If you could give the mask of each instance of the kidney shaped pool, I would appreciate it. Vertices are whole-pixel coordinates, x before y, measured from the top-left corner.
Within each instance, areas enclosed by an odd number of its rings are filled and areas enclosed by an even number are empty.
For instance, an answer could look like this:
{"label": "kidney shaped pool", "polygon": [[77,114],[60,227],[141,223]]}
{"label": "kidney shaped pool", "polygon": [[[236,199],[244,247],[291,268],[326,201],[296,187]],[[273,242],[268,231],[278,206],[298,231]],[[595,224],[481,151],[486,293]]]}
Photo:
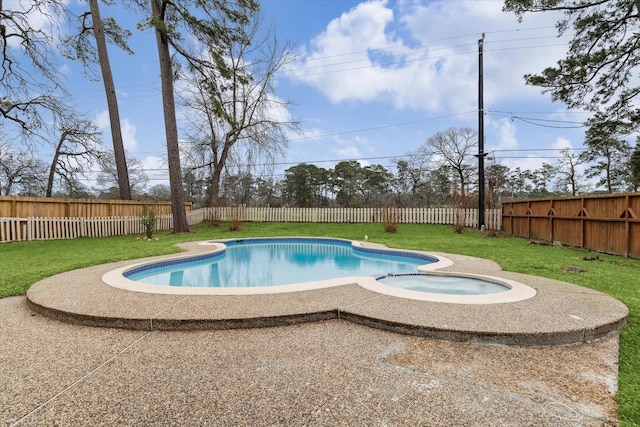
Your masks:
{"label": "kidney shaped pool", "polygon": [[183,287],[250,287],[273,286],[332,279],[353,276],[372,276],[385,274],[391,272],[417,272],[419,266],[437,262],[437,258],[415,253],[357,247],[346,241],[322,239],[285,238],[287,239],[247,239],[223,242],[227,249],[214,253],[144,265],[124,272],[124,276],[131,280],[149,284]]}
{"label": "kidney shaped pool", "polygon": [[293,292],[355,284],[377,293],[411,299],[464,304],[487,304],[518,301],[530,298],[537,293],[533,288],[512,280],[488,276],[432,271],[454,264],[449,258],[432,256],[423,252],[385,248],[378,245],[327,238],[254,238],[246,239],[202,242],[201,245],[211,245],[215,249],[203,254],[177,257],[119,268],[104,274],[103,281],[108,285],[137,292],[195,295],[240,295]]}

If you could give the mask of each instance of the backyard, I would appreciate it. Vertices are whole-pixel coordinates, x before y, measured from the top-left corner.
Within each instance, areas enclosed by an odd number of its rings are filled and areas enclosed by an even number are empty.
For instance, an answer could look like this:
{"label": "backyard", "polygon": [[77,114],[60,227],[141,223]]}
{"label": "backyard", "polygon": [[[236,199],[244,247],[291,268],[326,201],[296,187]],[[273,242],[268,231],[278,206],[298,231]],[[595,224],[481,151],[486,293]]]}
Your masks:
{"label": "backyard", "polygon": [[[456,234],[449,226],[408,224],[400,226],[396,233],[385,233],[381,224],[243,223],[241,231],[229,232],[229,227],[224,223],[217,228],[208,223],[193,227],[190,234],[156,233],[154,239],[148,241],[139,236],[9,243],[0,245],[0,297],[25,294],[30,285],[39,280],[60,272],[115,261],[178,252],[175,243],[216,238],[275,236],[322,236],[361,240],[367,235],[370,241],[394,247],[454,253],[490,259],[500,264],[504,270],[540,276],[577,284],[612,295],[628,306],[630,313],[629,322],[620,335],[620,364],[618,382],[619,419],[622,426],[640,425],[640,361],[640,322],[637,317],[640,312],[640,260],[630,259],[566,248],[531,244],[524,239],[483,235],[473,229],[467,229],[461,234]],[[563,271],[567,266],[581,267],[585,272]]]}

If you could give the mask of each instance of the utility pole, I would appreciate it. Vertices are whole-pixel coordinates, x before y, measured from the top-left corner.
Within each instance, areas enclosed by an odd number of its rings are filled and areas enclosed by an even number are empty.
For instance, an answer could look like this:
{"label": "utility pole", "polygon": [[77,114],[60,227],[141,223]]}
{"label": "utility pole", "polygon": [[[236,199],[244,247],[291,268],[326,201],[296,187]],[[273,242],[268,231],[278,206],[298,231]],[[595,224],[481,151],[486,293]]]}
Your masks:
{"label": "utility pole", "polygon": [[484,152],[484,119],[483,96],[483,46],[485,35],[483,32],[482,37],[478,42],[479,60],[479,66],[478,103],[478,164],[479,168],[478,191],[478,228],[484,231],[485,223],[485,188],[484,165],[484,157],[487,155]]}

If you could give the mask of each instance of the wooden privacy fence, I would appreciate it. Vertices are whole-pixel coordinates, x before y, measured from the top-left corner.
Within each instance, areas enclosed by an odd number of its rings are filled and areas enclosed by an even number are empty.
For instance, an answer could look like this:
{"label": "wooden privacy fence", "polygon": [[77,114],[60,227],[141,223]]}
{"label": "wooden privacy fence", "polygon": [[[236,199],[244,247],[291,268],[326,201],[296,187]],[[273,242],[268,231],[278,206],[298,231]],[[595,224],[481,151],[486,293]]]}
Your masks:
{"label": "wooden privacy fence", "polygon": [[[157,215],[166,215],[171,214],[171,201],[114,200],[92,199],[74,199],[27,197],[0,196],[0,217],[27,218],[31,217],[44,218],[96,218],[138,216],[142,215],[145,209],[153,209]],[[193,210],[190,202],[185,204],[187,212]]]}
{"label": "wooden privacy fence", "polygon": [[[65,239],[84,237],[102,237],[132,234],[142,234],[145,230],[140,216],[125,216],[102,218],[16,218],[0,217],[0,242],[32,240]],[[189,226],[205,220],[217,219],[227,221],[233,219],[244,221],[267,222],[329,222],[352,223],[380,223],[384,220],[385,209],[370,208],[254,208],[221,207],[195,210],[187,213]],[[477,227],[478,215],[475,209],[428,208],[392,209],[385,214],[393,214],[396,223],[448,224],[453,225],[464,219],[465,226]],[[501,210],[487,210],[485,214],[486,229],[500,230]],[[172,215],[158,215],[156,219],[156,230],[167,230],[173,227]]]}
{"label": "wooden privacy fence", "polygon": [[[145,233],[145,228],[140,217],[130,217],[86,218],[0,218],[0,242],[6,242],[32,240],[70,239],[82,237],[104,237],[121,235],[140,234]],[[155,230],[170,230],[173,226],[173,215],[158,215],[156,219]],[[202,212],[195,211],[186,213],[189,225],[193,225],[202,221]]]}
{"label": "wooden privacy fence", "polygon": [[[385,215],[393,215],[396,223],[442,224],[453,225],[462,220],[467,227],[478,227],[478,209],[430,208],[284,208],[262,207],[215,207],[203,209],[205,220],[211,220],[218,219],[226,221],[232,219],[237,219],[243,221],[268,222],[291,222],[382,223]],[[497,209],[485,210],[485,229],[496,230],[501,230],[501,211]]]}
{"label": "wooden privacy fence", "polygon": [[553,199],[526,200],[506,202],[502,203],[502,223],[504,231],[516,236],[564,244],[605,253],[615,254],[629,257],[640,258],[640,193],[630,193]]}

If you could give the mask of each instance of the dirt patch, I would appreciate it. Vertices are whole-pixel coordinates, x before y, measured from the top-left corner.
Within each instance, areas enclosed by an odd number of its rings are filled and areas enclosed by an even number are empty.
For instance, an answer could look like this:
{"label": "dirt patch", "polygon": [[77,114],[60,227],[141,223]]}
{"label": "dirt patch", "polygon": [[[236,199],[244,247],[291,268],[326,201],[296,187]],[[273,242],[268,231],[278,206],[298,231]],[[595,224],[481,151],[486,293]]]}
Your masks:
{"label": "dirt patch", "polygon": [[614,397],[617,392],[618,348],[618,337],[608,337],[591,343],[554,347],[528,347],[494,346],[408,338],[401,349],[386,356],[385,360],[389,363],[426,373],[435,377],[463,383],[472,383],[500,393],[517,394],[546,405],[549,411],[563,411],[566,416],[573,414],[584,420],[589,419],[597,424],[617,425],[617,404]]}

